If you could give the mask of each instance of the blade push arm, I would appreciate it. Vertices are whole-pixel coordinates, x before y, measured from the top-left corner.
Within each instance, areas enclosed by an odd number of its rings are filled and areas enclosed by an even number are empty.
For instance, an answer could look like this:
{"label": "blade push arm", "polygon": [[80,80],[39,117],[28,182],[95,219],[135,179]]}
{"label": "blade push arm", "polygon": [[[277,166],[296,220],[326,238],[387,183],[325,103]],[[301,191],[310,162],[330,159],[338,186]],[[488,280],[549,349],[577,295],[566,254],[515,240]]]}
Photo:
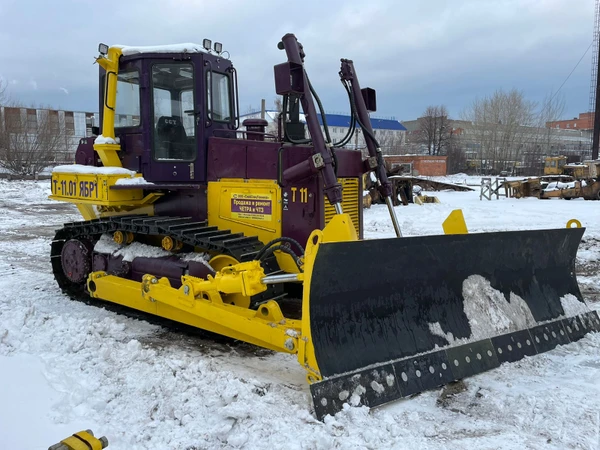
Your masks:
{"label": "blade push arm", "polygon": [[374,135],[369,115],[356,73],[353,65],[353,61],[342,58],[341,62],[340,77],[343,83],[347,81],[351,90],[351,109],[363,131],[370,158],[370,160],[376,162],[376,164],[370,164],[371,167],[375,166],[374,171],[377,178],[378,190],[385,199],[397,237],[402,236],[399,224],[393,207],[392,196],[392,186],[387,176],[381,148]]}
{"label": "blade push arm", "polygon": [[299,177],[317,171],[322,174],[324,185],[324,192],[332,205],[334,205],[338,214],[342,213],[341,203],[342,199],[342,187],[337,181],[334,168],[334,158],[330,144],[326,143],[321,131],[317,117],[317,113],[311,93],[310,83],[303,66],[305,54],[301,45],[293,34],[285,34],[278,47],[285,50],[289,63],[275,66],[275,75],[278,94],[285,95],[293,94],[299,98],[305,115],[306,122],[312,141],[314,152],[311,160],[299,164],[289,169],[288,173]]}

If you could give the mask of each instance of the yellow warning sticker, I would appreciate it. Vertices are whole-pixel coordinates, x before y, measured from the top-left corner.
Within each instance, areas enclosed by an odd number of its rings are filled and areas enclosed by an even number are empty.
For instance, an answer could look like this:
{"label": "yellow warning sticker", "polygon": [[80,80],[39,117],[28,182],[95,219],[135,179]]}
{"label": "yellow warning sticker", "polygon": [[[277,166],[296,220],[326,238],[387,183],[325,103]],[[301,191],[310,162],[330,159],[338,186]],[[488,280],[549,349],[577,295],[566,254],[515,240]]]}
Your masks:
{"label": "yellow warning sticker", "polygon": [[272,221],[272,196],[265,194],[237,193],[231,193],[231,217],[233,218],[266,221]]}

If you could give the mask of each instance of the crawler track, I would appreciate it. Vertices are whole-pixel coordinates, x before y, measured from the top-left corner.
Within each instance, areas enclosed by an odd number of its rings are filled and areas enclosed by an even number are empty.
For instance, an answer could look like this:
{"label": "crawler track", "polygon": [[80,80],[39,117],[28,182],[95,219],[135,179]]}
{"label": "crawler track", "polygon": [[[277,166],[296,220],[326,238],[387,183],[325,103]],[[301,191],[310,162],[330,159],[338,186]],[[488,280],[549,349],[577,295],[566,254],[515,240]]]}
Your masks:
{"label": "crawler track", "polygon": [[[73,299],[90,303],[90,298],[85,291],[86,287],[85,282],[75,283],[68,279],[64,272],[61,257],[61,253],[66,242],[72,239],[84,239],[94,245],[102,234],[119,230],[145,236],[169,236],[186,244],[210,253],[228,255],[242,262],[252,260],[264,245],[255,236],[249,237],[245,236],[241,233],[233,233],[229,230],[221,230],[214,226],[208,226],[207,222],[191,222],[191,217],[157,217],[134,215],[129,216],[116,216],[86,221],[66,223],[63,228],[57,230],[51,245],[51,264],[56,281],[63,292]],[[281,289],[270,288],[259,296],[253,297],[253,304],[268,298],[273,298],[281,295]],[[270,273],[278,269],[273,260],[265,264],[265,272]]]}

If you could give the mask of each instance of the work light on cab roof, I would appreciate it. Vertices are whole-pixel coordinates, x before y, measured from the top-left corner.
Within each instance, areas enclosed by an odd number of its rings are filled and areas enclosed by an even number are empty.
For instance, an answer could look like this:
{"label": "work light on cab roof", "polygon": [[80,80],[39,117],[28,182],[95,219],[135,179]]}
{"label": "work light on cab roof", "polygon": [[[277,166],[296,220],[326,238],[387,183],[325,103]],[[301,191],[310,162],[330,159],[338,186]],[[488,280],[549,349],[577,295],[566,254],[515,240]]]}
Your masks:
{"label": "work light on cab roof", "polygon": [[[274,350],[296,355],[310,382],[315,416],[337,413],[345,403],[373,407],[581,339],[590,330],[600,330],[600,318],[584,304],[575,276],[575,256],[584,228],[468,234],[461,211],[454,211],[435,236],[403,237],[392,201],[392,189],[369,113],[376,110],[375,89],[361,88],[352,60],[342,59],[338,74],[348,100],[351,120],[346,135],[338,141],[331,139],[322,103],[304,68],[304,49],[293,34],[284,35],[277,47],[285,52],[286,61],[274,66],[274,85],[283,106],[274,132],[263,118],[240,121],[237,72],[218,42],[140,47],[99,44],[100,129],[96,137],[82,139],[75,155],[76,164],[53,169],[51,198],[75,204],[85,220],[58,229],[51,247],[52,269],[59,285],[71,298],[84,299],[90,296]],[[362,194],[364,174],[372,175],[388,208],[396,238],[363,240]],[[368,158],[351,145],[357,131],[364,136]]]}

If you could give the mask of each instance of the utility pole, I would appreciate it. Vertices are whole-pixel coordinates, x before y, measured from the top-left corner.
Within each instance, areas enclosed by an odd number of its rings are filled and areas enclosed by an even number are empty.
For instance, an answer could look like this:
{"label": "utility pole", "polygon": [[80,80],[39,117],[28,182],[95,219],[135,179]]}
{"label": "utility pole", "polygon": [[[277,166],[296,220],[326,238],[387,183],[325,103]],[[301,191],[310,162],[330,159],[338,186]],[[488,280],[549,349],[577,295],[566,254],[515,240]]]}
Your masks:
{"label": "utility pole", "polygon": [[[592,82],[590,100],[595,97],[594,114],[594,122],[592,146],[592,160],[598,159],[600,139],[600,75],[600,46],[600,0],[596,0],[595,11],[594,36],[594,41],[596,44],[595,53],[593,57],[592,68]],[[592,101],[590,101],[590,110],[592,110]]]}

